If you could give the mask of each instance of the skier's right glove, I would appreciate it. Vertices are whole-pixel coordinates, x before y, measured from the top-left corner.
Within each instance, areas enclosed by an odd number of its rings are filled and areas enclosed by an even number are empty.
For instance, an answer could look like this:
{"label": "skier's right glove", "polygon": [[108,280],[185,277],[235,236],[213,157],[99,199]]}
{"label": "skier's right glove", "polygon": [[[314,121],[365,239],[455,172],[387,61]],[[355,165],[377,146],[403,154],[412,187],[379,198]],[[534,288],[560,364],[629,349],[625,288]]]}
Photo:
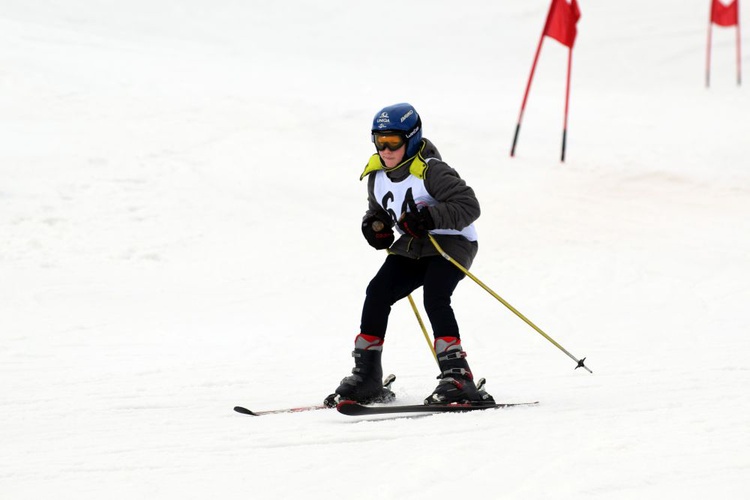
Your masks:
{"label": "skier's right glove", "polygon": [[380,250],[389,248],[394,241],[394,233],[391,227],[391,223],[385,221],[374,215],[365,217],[362,222],[362,233],[369,244],[376,249]]}

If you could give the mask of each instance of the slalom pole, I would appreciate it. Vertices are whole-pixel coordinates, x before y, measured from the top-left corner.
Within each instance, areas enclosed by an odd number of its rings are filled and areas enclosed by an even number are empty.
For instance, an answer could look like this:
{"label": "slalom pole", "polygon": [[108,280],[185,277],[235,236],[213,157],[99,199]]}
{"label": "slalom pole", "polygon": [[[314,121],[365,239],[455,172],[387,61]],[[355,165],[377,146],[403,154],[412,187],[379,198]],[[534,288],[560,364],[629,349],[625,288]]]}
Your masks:
{"label": "slalom pole", "polygon": [[711,59],[712,37],[712,13],[709,14],[708,35],[707,47],[706,68],[706,73],[705,78],[706,88],[710,88],[710,73]]}
{"label": "slalom pole", "polygon": [[550,7],[535,55],[526,88],[514,135],[510,156],[514,158],[516,146],[525,109],[535,71],[537,65],[545,35],[550,19],[552,10]]}
{"label": "slalom pole", "polygon": [[584,364],[586,357],[578,359],[533,323],[510,304],[498,295],[443,250],[432,235],[428,233],[428,237],[440,255],[450,262],[501,303],[522,320],[545,338],[569,357],[578,363],[575,369],[583,368],[590,373],[594,373]]}
{"label": "slalom pole", "polygon": [[570,90],[571,69],[572,65],[572,55],[573,51],[572,46],[569,50],[568,66],[567,73],[566,95],[565,102],[564,123],[563,136],[561,158],[561,162],[565,163],[566,143],[567,133]]}
{"label": "slalom pole", "polygon": [[738,14],[737,24],[736,39],[736,46],[737,68],[737,82],[738,86],[741,86],[741,40],[740,27],[739,0],[737,4]]}
{"label": "slalom pole", "polygon": [[438,361],[435,349],[429,337],[429,335],[416,305],[410,293],[408,297],[410,304],[423,333],[432,354],[436,362]]}

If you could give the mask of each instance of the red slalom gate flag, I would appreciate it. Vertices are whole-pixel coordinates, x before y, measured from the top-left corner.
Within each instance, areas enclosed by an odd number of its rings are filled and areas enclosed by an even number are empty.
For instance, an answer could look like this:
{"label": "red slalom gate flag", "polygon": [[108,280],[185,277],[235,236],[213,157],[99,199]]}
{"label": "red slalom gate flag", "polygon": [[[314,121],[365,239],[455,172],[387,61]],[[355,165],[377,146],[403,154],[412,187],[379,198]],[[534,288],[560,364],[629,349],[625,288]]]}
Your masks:
{"label": "red slalom gate flag", "polygon": [[581,15],[577,0],[572,0],[571,4],[565,0],[553,0],[548,17],[547,23],[544,30],[544,35],[548,36],[557,40],[564,45],[571,48],[573,47],[577,33],[576,25]]}
{"label": "red slalom gate flag", "polygon": [[712,0],[711,18],[711,22],[720,26],[728,27],[738,25],[738,0],[734,0],[728,5],[723,4],[720,0]]}
{"label": "red slalom gate flag", "polygon": [[710,17],[708,25],[707,60],[706,67],[706,87],[710,87],[711,57],[712,35],[712,28],[714,24],[723,27],[736,27],[736,48],[737,84],[741,86],[741,40],[739,16],[739,0],[733,0],[728,5],[723,3],[719,0],[712,0],[711,3]]}
{"label": "red slalom gate flag", "polygon": [[565,161],[569,104],[571,71],[573,47],[577,33],[577,23],[581,15],[577,0],[551,0],[550,6],[534,59],[521,106],[513,140],[510,156],[514,158],[521,125],[533,78],[545,36],[553,38],[569,48],[565,103],[561,162]]}

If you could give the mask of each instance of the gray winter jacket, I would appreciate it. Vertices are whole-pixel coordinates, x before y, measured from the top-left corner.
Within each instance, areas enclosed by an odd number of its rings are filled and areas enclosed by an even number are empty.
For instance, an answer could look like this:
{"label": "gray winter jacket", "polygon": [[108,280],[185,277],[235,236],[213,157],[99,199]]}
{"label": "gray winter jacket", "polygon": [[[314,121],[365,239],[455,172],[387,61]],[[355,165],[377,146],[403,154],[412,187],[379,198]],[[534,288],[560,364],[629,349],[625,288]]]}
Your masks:
{"label": "gray winter jacket", "polygon": [[[472,224],[480,215],[480,206],[472,188],[468,186],[455,170],[443,161],[436,147],[428,139],[424,139],[419,154],[385,175],[393,182],[399,182],[404,180],[410,175],[422,176],[427,192],[439,203],[428,208],[436,229],[452,229],[461,230]],[[459,235],[448,235],[434,234],[435,239],[445,252],[468,269],[478,251],[478,243]],[[414,238],[408,235],[403,235],[389,248],[388,252],[416,259],[424,257],[439,255],[429,238]],[[368,179],[368,209],[364,217],[376,216],[383,221],[391,221],[391,228],[395,225],[393,214],[389,214],[374,195],[375,175],[370,175]],[[379,156],[374,154],[360,178],[382,169]]]}

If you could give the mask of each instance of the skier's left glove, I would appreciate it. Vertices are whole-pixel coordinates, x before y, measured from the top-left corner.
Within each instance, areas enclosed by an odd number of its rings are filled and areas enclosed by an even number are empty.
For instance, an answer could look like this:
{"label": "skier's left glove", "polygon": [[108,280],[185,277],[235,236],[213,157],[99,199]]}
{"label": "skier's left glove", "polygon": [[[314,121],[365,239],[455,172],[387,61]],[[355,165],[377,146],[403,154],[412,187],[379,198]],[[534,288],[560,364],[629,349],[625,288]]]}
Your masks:
{"label": "skier's left glove", "polygon": [[428,208],[424,207],[416,212],[404,212],[398,220],[398,227],[407,234],[415,238],[422,238],[428,235],[428,231],[435,228],[434,222],[429,212]]}

